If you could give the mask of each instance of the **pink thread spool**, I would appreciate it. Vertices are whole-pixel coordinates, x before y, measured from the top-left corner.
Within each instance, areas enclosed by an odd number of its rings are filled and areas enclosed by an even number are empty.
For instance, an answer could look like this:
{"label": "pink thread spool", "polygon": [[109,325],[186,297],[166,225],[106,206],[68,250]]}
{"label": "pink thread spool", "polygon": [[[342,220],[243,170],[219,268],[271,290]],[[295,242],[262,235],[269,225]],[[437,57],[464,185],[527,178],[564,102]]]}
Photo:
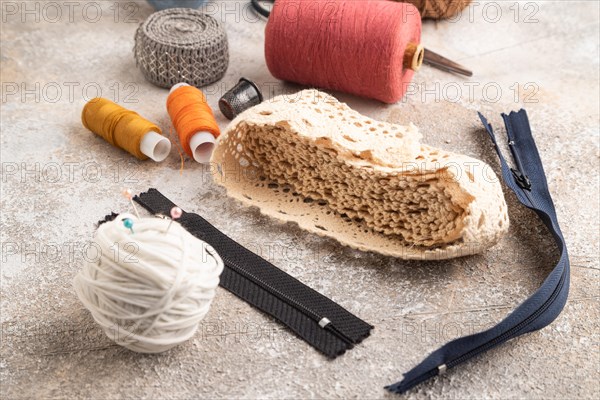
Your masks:
{"label": "pink thread spool", "polygon": [[276,0],[267,24],[265,38],[265,53],[267,65],[272,75],[279,79],[316,87],[336,90],[379,100],[388,103],[396,103],[404,94],[415,72],[422,65],[424,50],[420,44],[421,28],[421,18],[417,9],[411,4],[380,0],[361,1],[343,0]]}

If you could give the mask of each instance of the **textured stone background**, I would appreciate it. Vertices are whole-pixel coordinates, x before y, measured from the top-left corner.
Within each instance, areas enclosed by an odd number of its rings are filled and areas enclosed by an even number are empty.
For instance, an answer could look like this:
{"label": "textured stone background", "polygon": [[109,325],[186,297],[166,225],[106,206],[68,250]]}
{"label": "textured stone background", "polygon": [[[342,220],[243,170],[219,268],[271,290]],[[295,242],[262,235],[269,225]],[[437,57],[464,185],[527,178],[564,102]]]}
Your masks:
{"label": "textured stone background", "polygon": [[[442,262],[409,262],[355,251],[287,225],[281,225],[229,200],[201,166],[186,159],[182,173],[176,148],[165,163],[140,162],[103,142],[82,127],[79,116],[86,98],[101,94],[139,112],[168,131],[171,126],[165,108],[167,91],[147,84],[132,60],[133,35],[138,24],[153,11],[145,2],[72,2],[2,2],[1,53],[2,101],[1,105],[2,225],[0,397],[5,398],[184,398],[195,397],[284,398],[396,398],[382,389],[446,341],[493,325],[536,289],[557,257],[547,249],[551,240],[531,213],[517,206],[514,196],[506,191],[512,222],[510,233],[499,245],[482,255]],[[408,99],[391,107],[337,93],[339,98],[369,116],[400,122],[413,121],[422,129],[426,142],[478,157],[498,166],[474,112],[482,109],[501,133],[499,112],[527,107],[571,255],[572,279],[570,299],[560,317],[544,330],[521,337],[413,390],[409,398],[596,398],[600,395],[599,178],[599,3],[591,1],[505,2],[478,3],[454,22],[425,23],[423,37],[425,45],[472,68],[476,75],[468,80],[426,67],[417,74]],[[186,209],[199,212],[232,237],[376,326],[371,338],[332,363],[277,324],[222,289],[194,339],[162,355],[139,355],[118,347],[101,333],[70,287],[94,230],[94,222],[110,211],[131,210],[119,191],[130,186],[136,193],[155,186]],[[243,75],[258,81],[267,96],[297,90],[297,86],[276,82],[268,73],[262,52],[264,22],[255,18],[245,2],[209,5],[208,11],[225,23],[230,38],[231,64],[224,80],[206,89],[212,104]],[[217,112],[222,128],[228,122]],[[59,17],[53,5],[61,5]]]}

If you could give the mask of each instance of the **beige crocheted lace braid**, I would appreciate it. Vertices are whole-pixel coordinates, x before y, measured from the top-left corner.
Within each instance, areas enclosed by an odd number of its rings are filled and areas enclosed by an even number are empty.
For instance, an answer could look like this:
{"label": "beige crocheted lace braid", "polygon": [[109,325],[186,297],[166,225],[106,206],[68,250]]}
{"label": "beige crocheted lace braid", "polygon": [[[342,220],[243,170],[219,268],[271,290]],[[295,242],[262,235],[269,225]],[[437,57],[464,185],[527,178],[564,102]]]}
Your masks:
{"label": "beige crocheted lace braid", "polygon": [[509,224],[506,205],[498,178],[488,165],[478,160],[420,144],[420,134],[414,125],[402,126],[373,120],[358,113],[329,95],[315,90],[305,90],[296,94],[276,97],[244,112],[233,121],[219,140],[211,161],[219,167],[214,180],[224,186],[231,197],[258,208],[265,214],[283,221],[295,222],[302,228],[320,235],[331,237],[348,246],[407,259],[443,259],[478,253],[496,243],[508,229]]}

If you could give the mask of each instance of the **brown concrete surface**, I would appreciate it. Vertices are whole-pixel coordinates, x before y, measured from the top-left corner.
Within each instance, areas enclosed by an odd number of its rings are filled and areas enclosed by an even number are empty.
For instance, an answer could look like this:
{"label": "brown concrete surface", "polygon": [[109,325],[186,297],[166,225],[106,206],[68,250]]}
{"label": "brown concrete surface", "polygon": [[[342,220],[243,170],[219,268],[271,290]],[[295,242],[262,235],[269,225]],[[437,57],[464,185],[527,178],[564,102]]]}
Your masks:
{"label": "brown concrete surface", "polygon": [[[514,196],[505,191],[513,225],[502,243],[481,255],[441,262],[409,262],[355,251],[287,225],[281,225],[226,198],[202,166],[186,159],[182,173],[176,148],[165,163],[140,162],[100,140],[82,127],[79,114],[86,100],[100,88],[102,95],[136,110],[169,131],[170,123],[165,109],[166,91],[145,82],[132,57],[134,29],[152,10],[145,2],[121,2],[116,15],[114,2],[2,2],[1,53],[2,101],[1,105],[2,223],[0,398],[275,398],[397,398],[382,389],[451,338],[489,327],[502,318],[537,288],[556,260],[548,235],[532,213],[518,206]],[[357,110],[377,118],[418,124],[428,143],[484,159],[498,169],[492,149],[476,119],[476,110],[482,110],[502,134],[500,112],[527,108],[571,255],[572,275],[570,298],[561,316],[547,328],[512,341],[412,390],[405,398],[502,399],[591,399],[600,397],[599,166],[599,3],[594,1],[501,2],[478,3],[454,22],[425,23],[423,37],[425,45],[475,70],[474,78],[457,77],[425,66],[418,72],[408,99],[392,106],[335,93]],[[119,191],[130,186],[136,193],[155,186],[186,209],[199,212],[232,237],[376,326],[371,338],[335,361],[329,361],[270,319],[222,289],[194,339],[162,355],[139,355],[116,346],[104,335],[75,296],[71,284],[98,219],[110,211],[131,210]],[[230,39],[231,63],[225,79],[207,88],[211,105],[243,75],[258,81],[267,97],[300,87],[274,81],[266,68],[262,52],[264,22],[255,18],[245,3],[212,4],[208,10],[225,23]],[[228,122],[216,111],[221,127]],[[63,14],[58,17],[54,4],[59,4]]]}

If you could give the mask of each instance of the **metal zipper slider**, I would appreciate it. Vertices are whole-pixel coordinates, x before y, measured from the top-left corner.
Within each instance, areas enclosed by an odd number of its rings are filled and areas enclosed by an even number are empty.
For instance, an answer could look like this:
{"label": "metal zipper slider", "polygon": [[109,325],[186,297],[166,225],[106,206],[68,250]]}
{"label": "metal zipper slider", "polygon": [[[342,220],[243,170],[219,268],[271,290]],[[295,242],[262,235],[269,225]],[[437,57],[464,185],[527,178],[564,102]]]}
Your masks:
{"label": "metal zipper slider", "polygon": [[324,328],[332,322],[328,319],[329,318],[324,317],[318,323],[321,328]]}
{"label": "metal zipper slider", "polygon": [[517,168],[511,168],[511,171],[515,180],[519,187],[526,190],[531,190],[531,182],[529,178],[525,172],[518,152],[516,149],[516,143],[511,139],[508,143],[509,148],[513,156],[513,158],[516,164]]}

